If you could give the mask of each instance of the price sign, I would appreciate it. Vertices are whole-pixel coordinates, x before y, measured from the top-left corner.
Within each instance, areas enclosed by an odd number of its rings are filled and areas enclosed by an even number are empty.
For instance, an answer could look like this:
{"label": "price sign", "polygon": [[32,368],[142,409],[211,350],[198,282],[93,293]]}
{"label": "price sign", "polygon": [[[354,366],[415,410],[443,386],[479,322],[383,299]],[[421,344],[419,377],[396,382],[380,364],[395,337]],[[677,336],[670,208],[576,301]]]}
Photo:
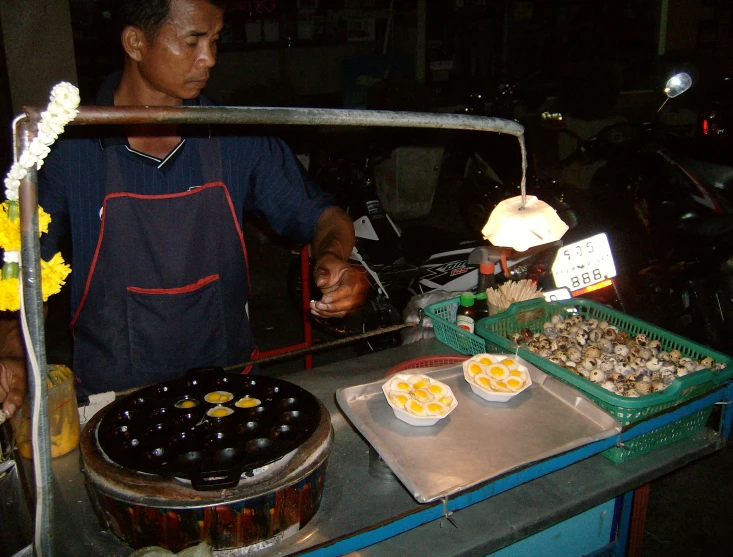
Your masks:
{"label": "price sign", "polygon": [[597,235],[563,247],[559,249],[552,267],[552,271],[557,288],[566,287],[572,292],[589,286],[615,276],[616,270],[608,240],[605,232]]}
{"label": "price sign", "polygon": [[564,287],[559,289],[544,292],[543,294],[546,301],[549,302],[571,299],[571,291],[567,288]]}

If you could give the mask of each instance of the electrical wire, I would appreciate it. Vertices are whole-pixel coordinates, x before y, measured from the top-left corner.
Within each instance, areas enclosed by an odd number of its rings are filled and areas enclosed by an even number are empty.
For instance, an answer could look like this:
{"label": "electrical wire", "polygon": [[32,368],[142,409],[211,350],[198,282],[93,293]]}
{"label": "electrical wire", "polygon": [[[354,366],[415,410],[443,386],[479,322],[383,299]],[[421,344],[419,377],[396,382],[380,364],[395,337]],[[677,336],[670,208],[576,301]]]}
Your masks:
{"label": "electrical wire", "polygon": [[39,455],[40,439],[39,429],[40,425],[40,408],[42,400],[42,380],[46,380],[41,375],[39,365],[33,347],[25,312],[22,271],[21,267],[19,284],[20,288],[19,294],[21,326],[23,336],[27,350],[30,366],[34,379],[33,402],[33,411],[31,427],[31,433],[32,445],[36,450],[33,461],[36,490],[36,504],[34,542],[36,556],[43,557],[43,548],[42,537],[43,527],[46,521],[46,507],[44,499],[43,479],[43,471],[41,463],[41,456]]}

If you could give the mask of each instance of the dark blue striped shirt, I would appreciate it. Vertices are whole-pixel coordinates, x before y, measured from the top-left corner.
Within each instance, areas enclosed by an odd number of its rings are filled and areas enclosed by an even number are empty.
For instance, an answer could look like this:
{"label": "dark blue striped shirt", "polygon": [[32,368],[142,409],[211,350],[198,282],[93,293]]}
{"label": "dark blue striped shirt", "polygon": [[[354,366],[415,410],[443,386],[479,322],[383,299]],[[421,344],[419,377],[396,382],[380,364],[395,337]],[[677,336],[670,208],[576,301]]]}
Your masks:
{"label": "dark blue striped shirt", "polygon": [[[48,233],[41,237],[41,257],[47,261],[59,248],[59,242],[66,229],[70,230],[72,239],[71,310],[73,315],[82,295],[96,247],[100,229],[100,213],[106,193],[104,149],[117,149],[125,191],[141,194],[165,194],[183,192],[204,183],[201,167],[198,141],[212,141],[207,137],[189,136],[163,161],[142,155],[130,149],[125,139],[102,141],[96,138],[59,138],[39,173],[39,204],[53,217]],[[292,152],[282,140],[270,137],[223,136],[219,138],[223,181],[227,186],[241,225],[242,211],[256,212],[264,216],[273,230],[302,244],[311,240],[319,217],[334,202],[302,170]]]}

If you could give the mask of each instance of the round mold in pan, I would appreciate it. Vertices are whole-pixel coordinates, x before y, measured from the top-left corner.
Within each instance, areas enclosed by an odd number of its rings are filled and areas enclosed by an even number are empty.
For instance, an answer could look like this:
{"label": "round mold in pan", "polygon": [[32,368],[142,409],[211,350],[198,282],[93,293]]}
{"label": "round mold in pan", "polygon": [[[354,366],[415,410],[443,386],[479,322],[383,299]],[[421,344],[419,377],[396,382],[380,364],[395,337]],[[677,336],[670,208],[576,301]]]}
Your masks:
{"label": "round mold in pan", "polygon": [[[241,475],[276,461],[297,448],[311,436],[320,422],[320,408],[318,400],[309,392],[290,382],[271,377],[226,374],[220,367],[190,369],[183,378],[143,388],[112,403],[99,423],[97,435],[101,449],[115,463],[127,469],[148,474],[156,474],[190,480],[194,489],[215,489],[236,485]],[[208,416],[207,411],[218,405],[205,402],[205,396],[212,391],[232,392],[232,399],[220,405],[232,410],[231,414],[219,417]],[[235,402],[244,397],[257,399],[260,404],[247,408],[238,408]],[[194,406],[181,407],[181,401],[196,401]]]}

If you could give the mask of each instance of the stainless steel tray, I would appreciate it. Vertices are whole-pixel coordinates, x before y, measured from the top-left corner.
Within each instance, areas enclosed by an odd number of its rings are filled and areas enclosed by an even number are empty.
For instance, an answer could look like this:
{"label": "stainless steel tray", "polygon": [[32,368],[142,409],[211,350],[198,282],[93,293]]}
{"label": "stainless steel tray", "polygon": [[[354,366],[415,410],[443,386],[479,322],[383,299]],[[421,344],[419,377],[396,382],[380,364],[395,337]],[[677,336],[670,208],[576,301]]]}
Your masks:
{"label": "stainless steel tray", "polygon": [[387,379],[337,390],[336,399],[343,412],[378,453],[418,502],[427,503],[486,482],[509,471],[620,433],[620,423],[575,389],[546,374],[525,360],[520,360],[528,369],[534,384],[508,402],[487,402],[475,395],[464,378],[461,365],[415,370],[447,384],[457,398],[458,405],[449,416],[430,427],[415,427],[397,419],[380,388]]}

